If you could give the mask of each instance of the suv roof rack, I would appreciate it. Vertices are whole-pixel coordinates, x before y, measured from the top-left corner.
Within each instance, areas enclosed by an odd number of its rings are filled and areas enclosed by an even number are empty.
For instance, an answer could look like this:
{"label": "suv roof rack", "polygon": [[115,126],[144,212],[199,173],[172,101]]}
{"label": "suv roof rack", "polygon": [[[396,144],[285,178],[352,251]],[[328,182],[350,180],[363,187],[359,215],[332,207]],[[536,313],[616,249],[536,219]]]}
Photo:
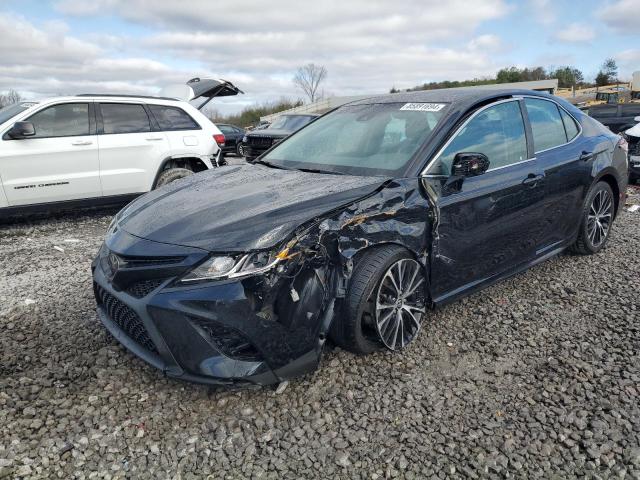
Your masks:
{"label": "suv roof rack", "polygon": [[75,96],[82,97],[112,97],[135,98],[156,99],[163,100],[167,100],[176,101],[176,98],[156,96],[135,95],[125,94],[102,94],[82,93]]}

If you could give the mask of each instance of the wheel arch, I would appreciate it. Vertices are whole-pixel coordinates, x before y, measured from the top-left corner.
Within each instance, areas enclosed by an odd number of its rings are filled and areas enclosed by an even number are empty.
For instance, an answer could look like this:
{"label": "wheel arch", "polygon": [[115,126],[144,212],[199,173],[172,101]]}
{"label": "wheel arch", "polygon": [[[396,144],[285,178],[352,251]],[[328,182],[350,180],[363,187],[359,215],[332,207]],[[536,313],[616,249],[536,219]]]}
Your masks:
{"label": "wheel arch", "polygon": [[619,211],[621,196],[621,188],[620,183],[614,169],[612,168],[603,170],[600,174],[596,176],[590,188],[602,181],[608,184],[611,188],[613,192],[614,196],[614,218],[616,217]]}
{"label": "wheel arch", "polygon": [[163,171],[173,168],[186,168],[194,172],[194,173],[210,169],[211,168],[200,156],[187,154],[176,157],[167,157],[161,162],[157,170],[152,184],[151,189],[155,189],[159,178]]}

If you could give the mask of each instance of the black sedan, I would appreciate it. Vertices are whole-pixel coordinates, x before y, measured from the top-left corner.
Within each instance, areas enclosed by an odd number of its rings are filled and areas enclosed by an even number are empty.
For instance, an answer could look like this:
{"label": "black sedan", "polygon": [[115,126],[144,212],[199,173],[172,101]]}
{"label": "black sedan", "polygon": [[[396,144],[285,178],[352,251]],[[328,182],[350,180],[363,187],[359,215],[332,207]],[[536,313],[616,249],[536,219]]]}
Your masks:
{"label": "black sedan", "polygon": [[246,131],[243,128],[229,124],[216,124],[217,128],[225,135],[225,143],[222,149],[223,154],[232,153],[242,157],[242,141]]}
{"label": "black sedan", "polygon": [[243,152],[248,162],[252,162],[260,155],[289,135],[305,126],[312,121],[316,119],[319,115],[311,114],[285,114],[280,116],[271,124],[267,128],[261,129],[257,129],[246,134],[243,140]]}
{"label": "black sedan", "polygon": [[316,369],[327,338],[358,354],[382,349],[401,350],[409,346],[423,328],[429,336],[430,310],[511,276],[568,249],[579,254],[595,254],[605,246],[623,199],[627,180],[626,142],[563,100],[533,91],[460,89],[397,94],[351,103],[328,113],[276,145],[253,166],[229,166],[188,177],[140,197],[116,215],[93,266],[93,282],[100,320],[127,349],[173,377],[219,385],[242,381],[269,385]]}

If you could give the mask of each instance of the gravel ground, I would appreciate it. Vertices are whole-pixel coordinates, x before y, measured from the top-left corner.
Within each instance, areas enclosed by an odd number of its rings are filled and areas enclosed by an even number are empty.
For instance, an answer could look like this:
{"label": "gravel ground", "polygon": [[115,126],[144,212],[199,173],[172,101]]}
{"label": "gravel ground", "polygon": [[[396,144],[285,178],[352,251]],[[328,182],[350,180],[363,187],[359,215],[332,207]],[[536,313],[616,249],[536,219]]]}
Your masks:
{"label": "gravel ground", "polygon": [[[561,478],[640,478],[640,262],[640,212],[621,212],[606,250],[593,257],[560,256],[516,277],[432,314],[415,344],[402,354],[383,352],[361,358],[336,349],[327,349],[320,369],[313,375],[291,382],[283,392],[270,389],[217,390],[167,379],[120,347],[100,325],[94,312],[89,266],[113,212],[52,218],[0,227],[0,478],[419,478],[432,477]],[[635,203],[640,203],[640,189],[631,189]]]}

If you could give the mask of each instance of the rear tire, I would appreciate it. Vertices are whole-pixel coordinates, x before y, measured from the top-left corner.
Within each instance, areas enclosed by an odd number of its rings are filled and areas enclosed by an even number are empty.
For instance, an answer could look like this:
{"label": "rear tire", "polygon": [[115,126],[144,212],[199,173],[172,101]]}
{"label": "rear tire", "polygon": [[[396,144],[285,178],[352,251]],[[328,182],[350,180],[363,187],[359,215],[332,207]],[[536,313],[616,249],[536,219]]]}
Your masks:
{"label": "rear tire", "polygon": [[[405,343],[400,347],[393,348],[388,342],[384,342],[376,326],[378,313],[376,307],[382,282],[390,270],[400,262],[415,262],[418,268],[420,282],[419,293],[424,305],[424,272],[422,268],[413,258],[406,249],[396,245],[386,245],[374,248],[364,253],[355,266],[349,285],[341,314],[334,319],[330,333],[332,340],[343,349],[359,354],[366,354],[379,350],[385,346],[394,350],[404,347]],[[409,341],[413,340],[418,332],[419,327]],[[420,317],[422,319],[424,312]]]}
{"label": "rear tire", "polygon": [[236,147],[236,155],[240,157],[244,157],[244,150],[243,146],[241,142],[238,142],[237,146]]}
{"label": "rear tire", "polygon": [[589,255],[599,252],[605,245],[609,236],[613,222],[615,211],[615,201],[613,192],[608,183],[601,181],[591,187],[586,197],[581,216],[581,222],[577,239],[570,249],[573,253],[584,255]]}
{"label": "rear tire", "polygon": [[162,172],[158,178],[155,189],[170,183],[174,181],[188,176],[193,175],[194,172],[188,169],[184,168],[172,168]]}

